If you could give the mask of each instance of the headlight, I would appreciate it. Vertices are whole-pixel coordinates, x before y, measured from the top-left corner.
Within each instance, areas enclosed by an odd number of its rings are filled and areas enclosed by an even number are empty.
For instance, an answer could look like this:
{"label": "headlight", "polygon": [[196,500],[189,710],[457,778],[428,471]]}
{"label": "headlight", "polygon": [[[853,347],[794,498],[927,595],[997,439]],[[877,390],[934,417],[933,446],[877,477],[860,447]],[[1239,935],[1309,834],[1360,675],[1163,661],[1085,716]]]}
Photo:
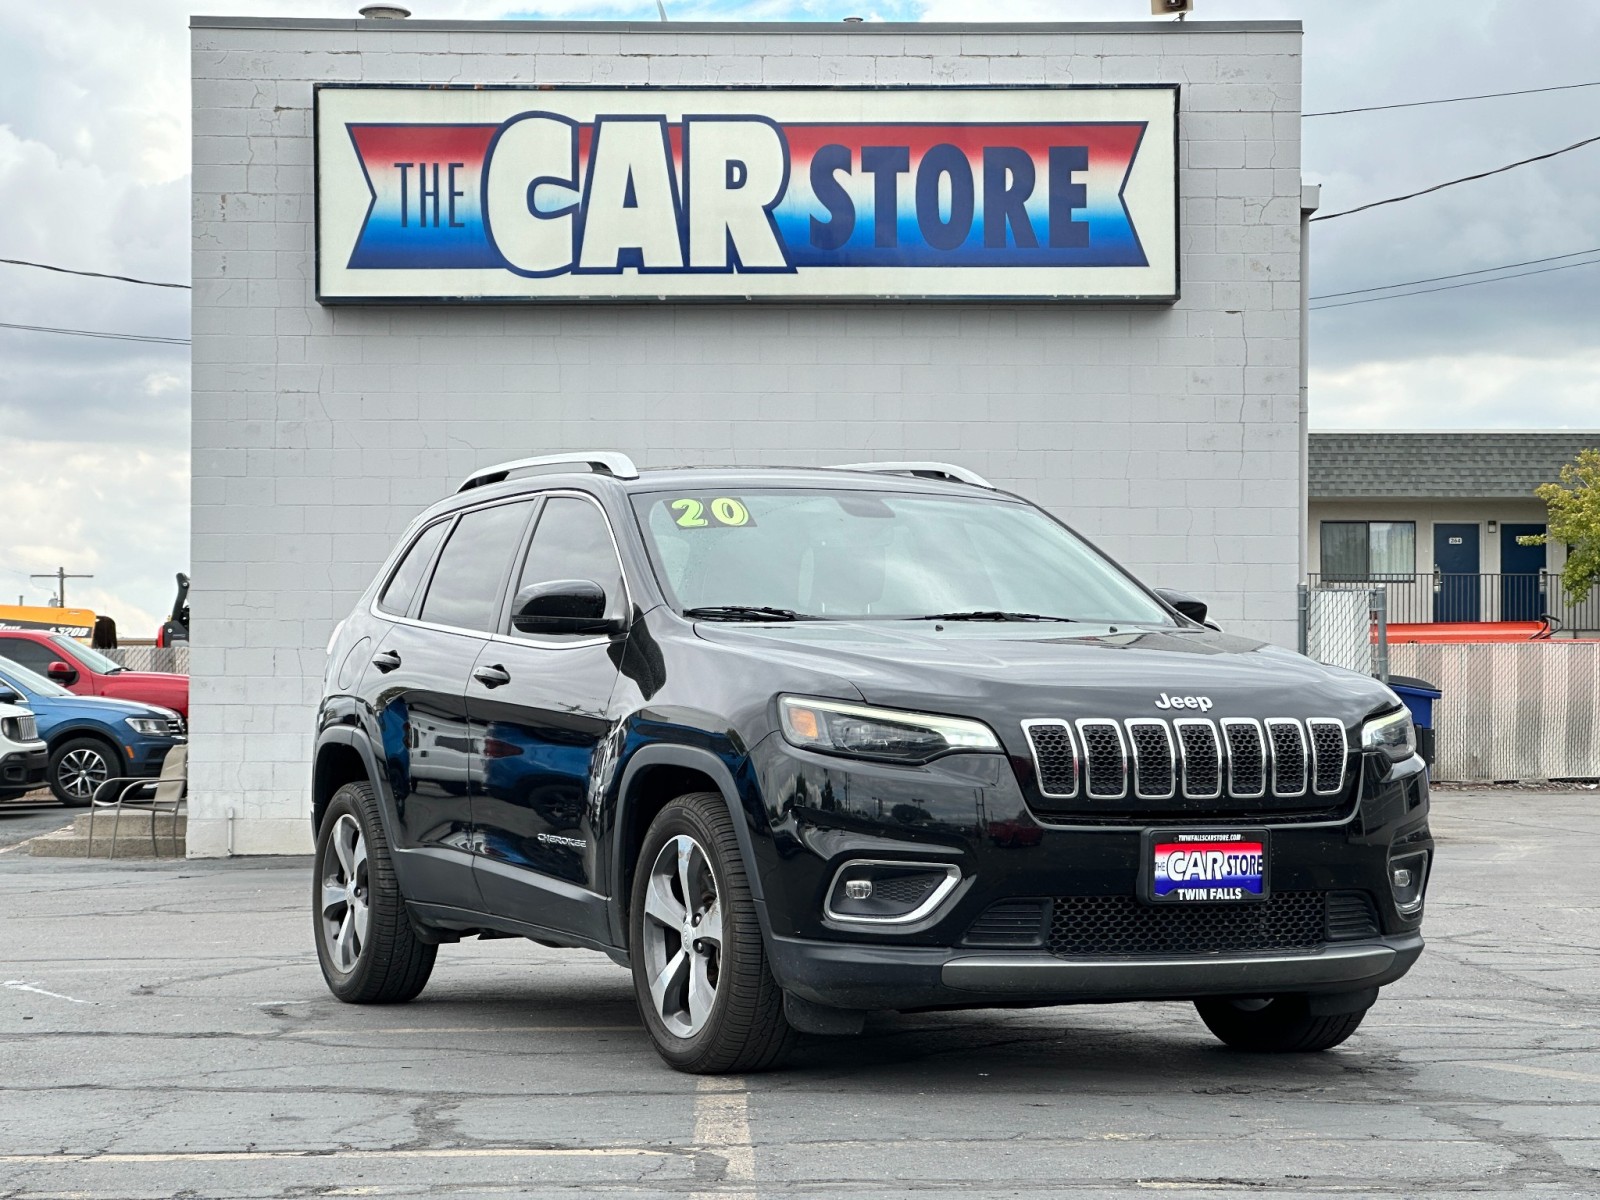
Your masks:
{"label": "headlight", "polygon": [[170,729],[169,721],[164,718],[152,718],[130,717],[125,719],[127,724],[138,733],[147,736],[164,736],[168,734]]}
{"label": "headlight", "polygon": [[1393,712],[1367,721],[1362,728],[1362,750],[1380,750],[1394,762],[1404,761],[1416,753],[1417,747],[1415,731],[1409,711],[1403,708]]}
{"label": "headlight", "polygon": [[784,738],[797,747],[863,758],[906,763],[924,763],[951,751],[999,751],[1000,745],[992,731],[981,722],[951,717],[788,696],[782,696],[779,703]]}

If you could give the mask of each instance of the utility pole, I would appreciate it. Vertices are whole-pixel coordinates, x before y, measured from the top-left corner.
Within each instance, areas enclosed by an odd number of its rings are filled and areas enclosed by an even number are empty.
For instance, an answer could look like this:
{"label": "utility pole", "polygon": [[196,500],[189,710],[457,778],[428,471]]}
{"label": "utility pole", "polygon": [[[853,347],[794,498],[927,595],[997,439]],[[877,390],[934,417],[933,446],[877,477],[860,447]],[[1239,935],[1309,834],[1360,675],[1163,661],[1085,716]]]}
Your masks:
{"label": "utility pole", "polygon": [[59,567],[56,572],[47,574],[35,574],[30,577],[35,580],[42,579],[55,580],[57,585],[56,600],[56,607],[66,608],[65,583],[66,579],[91,579],[95,577],[91,574],[70,574],[66,572],[64,567]]}

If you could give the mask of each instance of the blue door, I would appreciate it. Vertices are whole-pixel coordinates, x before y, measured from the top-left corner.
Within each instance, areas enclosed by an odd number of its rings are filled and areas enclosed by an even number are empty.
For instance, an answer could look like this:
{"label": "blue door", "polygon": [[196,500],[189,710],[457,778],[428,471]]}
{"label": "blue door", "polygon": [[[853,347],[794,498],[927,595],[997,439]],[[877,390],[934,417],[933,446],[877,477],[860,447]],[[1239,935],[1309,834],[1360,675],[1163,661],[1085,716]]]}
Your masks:
{"label": "blue door", "polygon": [[1518,537],[1547,533],[1545,524],[1506,523],[1501,525],[1502,621],[1531,621],[1540,619],[1547,611],[1542,574],[1546,559],[1546,549],[1544,545],[1525,546],[1518,544]]}
{"label": "blue door", "polygon": [[1477,523],[1435,523],[1434,528],[1434,563],[1439,576],[1439,590],[1435,593],[1434,618],[1435,622],[1478,622],[1481,618],[1479,595],[1480,583],[1480,531]]}

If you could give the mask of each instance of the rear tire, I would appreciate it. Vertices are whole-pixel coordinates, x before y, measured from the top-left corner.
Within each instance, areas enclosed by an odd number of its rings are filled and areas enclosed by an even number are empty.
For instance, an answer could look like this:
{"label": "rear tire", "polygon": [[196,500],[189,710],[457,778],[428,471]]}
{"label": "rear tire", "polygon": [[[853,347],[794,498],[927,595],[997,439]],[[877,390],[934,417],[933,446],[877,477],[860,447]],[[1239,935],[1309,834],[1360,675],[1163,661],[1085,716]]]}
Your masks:
{"label": "rear tire", "polygon": [[362,1004],[403,1003],[416,997],[425,987],[435,962],[437,947],[420,942],[405,910],[381,822],[376,795],[369,782],[345,784],[333,796],[318,832],[312,886],[314,937],[322,971],[331,993],[344,1002]]}
{"label": "rear tire", "polygon": [[629,917],[629,945],[636,995],[645,1025],[660,1056],[676,1070],[698,1074],[741,1073],[775,1068],[790,1051],[799,1037],[783,1016],[783,994],[771,973],[733,821],[720,793],[704,792],[684,795],[665,807],[648,829],[635,869]]}
{"label": "rear tire", "polygon": [[47,770],[47,780],[53,794],[66,807],[88,807],[101,783],[124,774],[118,753],[106,742],[94,737],[78,737],[65,742],[52,749]]}
{"label": "rear tire", "polygon": [[1353,1034],[1363,1021],[1367,1010],[1326,1016],[1312,1015],[1305,995],[1286,995],[1260,999],[1230,997],[1196,1000],[1195,1005],[1202,1020],[1216,1037],[1232,1048],[1254,1053],[1296,1053],[1324,1051],[1340,1044]]}

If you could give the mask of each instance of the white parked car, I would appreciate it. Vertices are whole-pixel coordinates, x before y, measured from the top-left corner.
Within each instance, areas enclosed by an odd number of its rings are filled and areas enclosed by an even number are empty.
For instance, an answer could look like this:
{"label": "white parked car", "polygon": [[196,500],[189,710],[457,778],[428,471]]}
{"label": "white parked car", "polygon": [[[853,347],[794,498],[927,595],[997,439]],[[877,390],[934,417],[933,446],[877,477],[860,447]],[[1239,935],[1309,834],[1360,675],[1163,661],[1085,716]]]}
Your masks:
{"label": "white parked car", "polygon": [[11,799],[42,785],[45,779],[49,756],[46,744],[39,736],[34,713],[21,705],[22,696],[9,688],[0,688],[0,799]]}

